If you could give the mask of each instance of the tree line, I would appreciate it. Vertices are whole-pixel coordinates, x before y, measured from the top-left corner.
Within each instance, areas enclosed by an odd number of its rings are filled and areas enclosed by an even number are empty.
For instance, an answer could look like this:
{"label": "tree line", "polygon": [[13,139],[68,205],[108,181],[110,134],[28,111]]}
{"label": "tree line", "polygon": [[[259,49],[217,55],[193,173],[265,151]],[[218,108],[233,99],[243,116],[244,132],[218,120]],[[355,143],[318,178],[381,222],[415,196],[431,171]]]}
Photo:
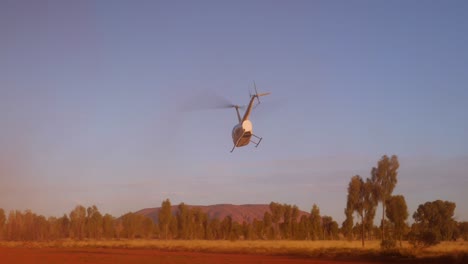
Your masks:
{"label": "tree line", "polygon": [[96,206],[85,207],[80,205],[76,206],[69,214],[65,214],[61,217],[46,217],[36,214],[29,210],[23,211],[13,210],[6,216],[4,210],[0,208],[0,240],[15,241],[38,241],[62,239],[74,239],[78,240],[91,239],[134,239],[141,238],[152,239],[176,239],[237,240],[241,239],[248,240],[286,239],[297,240],[327,240],[340,238],[340,232],[338,224],[332,217],[320,215],[320,208],[314,204],[309,215],[300,214],[298,206],[273,202],[269,203],[269,211],[265,212],[263,219],[256,219],[240,223],[233,220],[231,214],[221,219],[215,218],[211,219],[200,208],[190,207],[181,202],[177,207],[177,212],[173,215],[171,201],[167,199],[162,202],[157,222],[146,216],[140,214],[129,212],[117,218],[108,214],[102,215]]}
{"label": "tree line", "polygon": [[[398,157],[394,155],[389,157],[385,154],[371,170],[370,177],[364,180],[359,174],[352,177],[348,186],[347,204],[345,210],[346,219],[342,225],[342,231],[344,236],[349,239],[360,239],[363,247],[366,240],[378,238],[382,240],[381,246],[385,248],[391,248],[396,246],[396,241],[400,242],[404,239],[417,246],[428,246],[436,244],[444,240],[455,240],[461,237],[467,241],[467,222],[457,223],[454,218],[454,213],[456,206],[454,202],[438,200],[421,204],[413,215],[414,222],[410,227],[407,221],[409,215],[405,198],[401,195],[392,195],[397,182],[399,164]],[[382,216],[379,229],[374,224],[374,219],[376,215],[376,209],[379,202],[382,207]],[[358,223],[353,223],[356,218]]]}
{"label": "tree line", "polygon": [[[17,241],[38,241],[64,239],[136,239],[140,238],[156,239],[257,240],[333,240],[344,239],[353,240],[360,239],[365,246],[365,240],[382,239],[382,247],[394,247],[397,241],[407,240],[416,245],[426,246],[436,244],[441,241],[462,238],[468,241],[468,222],[458,222],[454,220],[455,202],[437,200],[420,204],[413,216],[414,222],[410,227],[407,221],[409,215],[404,195],[392,195],[397,182],[399,164],[397,156],[388,157],[385,154],[371,170],[370,177],[364,180],[360,175],[353,176],[349,182],[345,213],[346,219],[341,226],[329,216],[321,215],[319,207],[314,203],[309,214],[303,214],[296,205],[271,202],[262,219],[254,219],[250,221],[235,222],[230,214],[222,219],[211,218],[199,208],[180,203],[174,215],[169,198],[162,202],[157,222],[143,215],[130,212],[116,218],[109,214],[102,214],[95,205],[86,208],[81,205],[76,206],[71,212],[60,217],[46,217],[36,214],[29,210],[24,211],[12,210],[7,215],[0,207],[0,240]],[[373,225],[378,203],[382,204],[382,217],[379,226]]]}

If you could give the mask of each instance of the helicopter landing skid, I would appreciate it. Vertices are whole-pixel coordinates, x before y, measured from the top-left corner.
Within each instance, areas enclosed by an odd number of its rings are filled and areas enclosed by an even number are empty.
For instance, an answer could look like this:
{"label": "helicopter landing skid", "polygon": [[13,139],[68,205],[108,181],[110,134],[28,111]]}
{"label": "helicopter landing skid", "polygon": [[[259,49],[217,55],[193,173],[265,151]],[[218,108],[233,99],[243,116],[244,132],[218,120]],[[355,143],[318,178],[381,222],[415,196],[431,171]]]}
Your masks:
{"label": "helicopter landing skid", "polygon": [[262,138],[257,136],[254,134],[251,135],[253,136],[259,141],[255,142],[254,140],[250,140],[250,143],[251,141],[254,145],[255,144],[256,149],[262,140]]}
{"label": "helicopter landing skid", "polygon": [[[250,142],[251,142],[255,145],[256,149],[261,142],[262,140],[262,137],[259,137],[254,134],[250,134],[255,137],[257,141],[251,139]],[[232,153],[244,135],[244,132],[234,145],[231,151],[230,152]]]}

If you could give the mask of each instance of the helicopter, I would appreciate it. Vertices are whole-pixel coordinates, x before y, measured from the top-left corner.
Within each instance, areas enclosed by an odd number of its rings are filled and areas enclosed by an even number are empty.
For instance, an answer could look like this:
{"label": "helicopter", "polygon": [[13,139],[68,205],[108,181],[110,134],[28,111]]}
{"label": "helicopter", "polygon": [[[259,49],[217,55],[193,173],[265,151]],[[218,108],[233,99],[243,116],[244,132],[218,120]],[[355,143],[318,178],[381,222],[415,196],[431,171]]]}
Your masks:
{"label": "helicopter", "polygon": [[[252,123],[249,119],[252,109],[256,107],[260,102],[260,97],[265,96],[270,94],[270,92],[262,93],[258,94],[255,82],[254,83],[255,94],[250,94],[250,100],[246,110],[242,118],[238,109],[244,108],[242,106],[232,104],[225,107],[230,108],[234,108],[236,111],[239,123],[233,127],[232,132],[233,147],[230,152],[232,153],[236,147],[242,147],[248,145],[251,141],[257,148],[263,138],[253,134],[253,128]],[[254,106],[255,99],[257,99],[258,104]]]}

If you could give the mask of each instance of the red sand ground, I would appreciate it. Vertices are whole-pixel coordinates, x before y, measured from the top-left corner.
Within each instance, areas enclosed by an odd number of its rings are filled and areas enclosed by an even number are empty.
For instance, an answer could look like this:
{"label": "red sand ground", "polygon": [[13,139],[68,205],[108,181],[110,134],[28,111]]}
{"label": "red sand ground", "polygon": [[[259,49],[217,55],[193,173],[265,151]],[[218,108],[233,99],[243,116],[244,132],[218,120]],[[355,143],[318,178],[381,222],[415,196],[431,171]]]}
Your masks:
{"label": "red sand ground", "polygon": [[170,264],[220,264],[224,263],[235,264],[271,263],[302,264],[348,264],[351,262],[318,260],[280,256],[249,255],[235,254],[199,253],[195,252],[166,252],[148,249],[97,249],[77,248],[73,249],[59,248],[46,248],[40,249],[18,248],[0,248],[0,263],[4,264],[15,263],[59,264],[66,263],[95,263],[102,264],[106,263],[113,264],[133,263]]}

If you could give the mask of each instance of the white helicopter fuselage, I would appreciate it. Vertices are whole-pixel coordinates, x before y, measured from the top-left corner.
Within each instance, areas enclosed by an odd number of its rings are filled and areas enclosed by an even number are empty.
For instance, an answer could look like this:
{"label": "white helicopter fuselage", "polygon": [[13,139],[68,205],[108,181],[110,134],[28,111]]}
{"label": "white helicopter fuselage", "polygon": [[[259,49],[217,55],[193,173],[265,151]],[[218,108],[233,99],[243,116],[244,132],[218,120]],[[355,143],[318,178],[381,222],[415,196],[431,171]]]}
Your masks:
{"label": "white helicopter fuselage", "polygon": [[233,127],[232,133],[232,137],[234,145],[237,147],[248,145],[251,139],[253,132],[252,127],[253,129],[252,124],[250,120],[245,120],[238,124]]}

